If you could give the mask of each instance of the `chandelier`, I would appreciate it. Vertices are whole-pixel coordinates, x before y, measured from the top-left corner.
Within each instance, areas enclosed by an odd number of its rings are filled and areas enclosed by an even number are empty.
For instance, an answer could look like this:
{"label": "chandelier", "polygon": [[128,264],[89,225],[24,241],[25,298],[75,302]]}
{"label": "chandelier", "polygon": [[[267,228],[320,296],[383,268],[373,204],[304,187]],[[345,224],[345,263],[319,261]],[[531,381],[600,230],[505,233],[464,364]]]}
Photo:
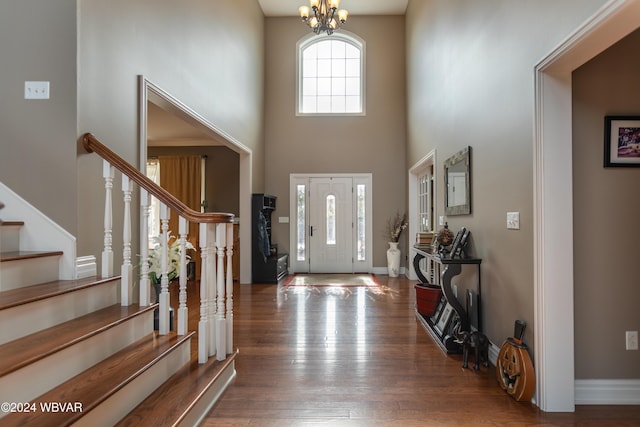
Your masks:
{"label": "chandelier", "polygon": [[344,9],[338,10],[338,16],[336,21],[335,17],[336,11],[339,6],[340,0],[310,0],[310,7],[306,6],[301,6],[298,10],[303,21],[312,29],[314,33],[319,34],[325,31],[329,36],[336,30],[340,28],[346,21],[348,16],[348,11]]}

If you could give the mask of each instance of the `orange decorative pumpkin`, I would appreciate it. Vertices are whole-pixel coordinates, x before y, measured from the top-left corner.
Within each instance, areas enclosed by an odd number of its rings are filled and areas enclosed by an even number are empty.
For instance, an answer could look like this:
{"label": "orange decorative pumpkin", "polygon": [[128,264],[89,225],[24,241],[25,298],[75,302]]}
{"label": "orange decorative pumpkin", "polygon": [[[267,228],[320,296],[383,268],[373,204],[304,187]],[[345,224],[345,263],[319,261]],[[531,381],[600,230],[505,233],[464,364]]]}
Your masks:
{"label": "orange decorative pumpkin", "polygon": [[496,370],[497,380],[502,388],[517,401],[530,401],[535,390],[535,374],[532,362],[526,344],[522,343],[521,338],[524,328],[524,323],[519,321],[516,324],[516,335],[519,338],[508,338],[503,344],[498,356]]}

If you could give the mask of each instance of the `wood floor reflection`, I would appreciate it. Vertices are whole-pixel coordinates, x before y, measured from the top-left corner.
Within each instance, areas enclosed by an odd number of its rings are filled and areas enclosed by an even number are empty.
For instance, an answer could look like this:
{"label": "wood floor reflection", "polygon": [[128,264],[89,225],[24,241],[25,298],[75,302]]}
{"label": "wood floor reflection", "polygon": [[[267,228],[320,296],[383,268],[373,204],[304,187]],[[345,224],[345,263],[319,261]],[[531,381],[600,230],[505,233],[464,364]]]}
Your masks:
{"label": "wood floor reflection", "polygon": [[588,425],[640,425],[640,410],[639,406],[581,406],[572,414],[552,414],[541,412],[529,403],[516,402],[499,387],[492,367],[477,372],[461,369],[461,356],[446,356],[415,319],[413,281],[376,275],[380,286],[343,288],[327,287],[285,287],[277,285],[237,285],[234,298],[235,344],[240,350],[236,363],[237,377],[203,422],[203,426],[379,426]]}

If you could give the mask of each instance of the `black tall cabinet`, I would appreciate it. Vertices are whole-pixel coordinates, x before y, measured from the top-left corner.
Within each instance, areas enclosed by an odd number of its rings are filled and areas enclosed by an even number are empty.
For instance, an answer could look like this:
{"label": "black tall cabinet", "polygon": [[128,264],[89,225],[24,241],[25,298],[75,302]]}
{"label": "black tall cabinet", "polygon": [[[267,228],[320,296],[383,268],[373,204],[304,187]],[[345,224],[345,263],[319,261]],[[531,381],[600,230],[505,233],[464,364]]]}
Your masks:
{"label": "black tall cabinet", "polygon": [[272,233],[272,214],[276,207],[276,197],[266,194],[261,193],[252,195],[252,283],[276,283],[287,274],[288,266],[288,255],[285,253],[279,253],[277,246],[273,244],[271,239]]}

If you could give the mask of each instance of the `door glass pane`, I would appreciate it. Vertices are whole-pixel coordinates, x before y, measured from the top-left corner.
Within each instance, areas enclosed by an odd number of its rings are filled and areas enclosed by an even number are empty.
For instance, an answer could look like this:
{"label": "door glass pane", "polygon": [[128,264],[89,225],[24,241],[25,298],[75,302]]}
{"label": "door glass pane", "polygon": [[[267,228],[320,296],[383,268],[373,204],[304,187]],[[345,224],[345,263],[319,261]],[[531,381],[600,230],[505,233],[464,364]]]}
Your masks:
{"label": "door glass pane", "polygon": [[306,253],[305,246],[306,243],[305,238],[306,238],[305,207],[306,202],[305,197],[306,193],[304,184],[297,185],[297,192],[296,196],[297,202],[297,224],[296,222],[297,230],[297,261],[304,261]]}
{"label": "door glass pane", "polygon": [[357,208],[356,217],[356,225],[357,261],[364,261],[366,258],[365,254],[366,254],[365,225],[365,205],[366,207],[365,190],[366,186],[363,184],[358,184],[356,187],[356,210]]}
{"label": "door glass pane", "polygon": [[336,198],[333,194],[326,197],[326,245],[336,245]]}

